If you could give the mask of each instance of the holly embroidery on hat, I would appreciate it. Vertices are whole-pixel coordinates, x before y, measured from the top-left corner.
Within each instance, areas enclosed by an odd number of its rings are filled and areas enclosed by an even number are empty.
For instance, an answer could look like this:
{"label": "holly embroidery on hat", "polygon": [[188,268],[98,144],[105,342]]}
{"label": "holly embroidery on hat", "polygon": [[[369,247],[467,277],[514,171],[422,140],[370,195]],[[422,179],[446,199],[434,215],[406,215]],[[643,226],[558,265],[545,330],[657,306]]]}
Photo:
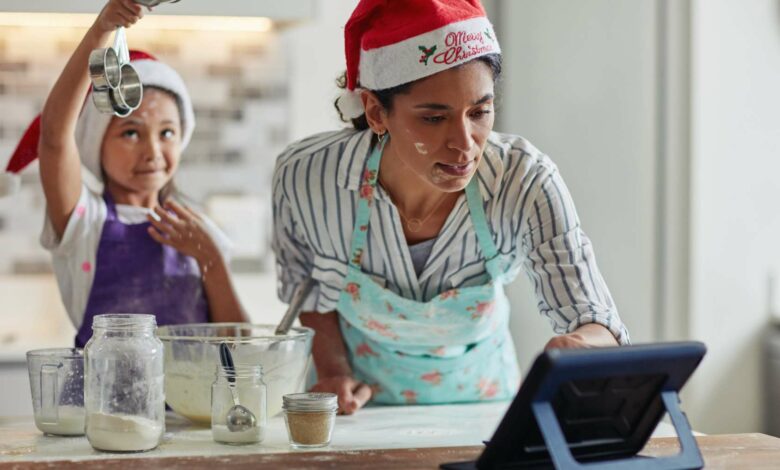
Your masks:
{"label": "holly embroidery on hat", "polygon": [[420,57],[419,62],[422,63],[427,66],[428,64],[428,60],[435,52],[437,48],[437,46],[435,45],[427,49],[425,46],[418,46],[418,50],[422,51],[423,55]]}

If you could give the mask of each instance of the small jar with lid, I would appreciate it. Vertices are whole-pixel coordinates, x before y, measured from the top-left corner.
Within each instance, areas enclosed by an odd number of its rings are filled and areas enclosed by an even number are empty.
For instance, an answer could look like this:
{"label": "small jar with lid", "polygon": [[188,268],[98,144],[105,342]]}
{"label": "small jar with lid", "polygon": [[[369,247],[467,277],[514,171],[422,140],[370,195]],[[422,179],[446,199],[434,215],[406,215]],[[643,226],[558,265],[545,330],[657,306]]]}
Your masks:
{"label": "small jar with lid", "polygon": [[93,320],[93,335],[84,348],[84,404],[86,416],[86,436],[93,448],[104,451],[121,452],[139,452],[154,449],[159,445],[165,428],[165,412],[163,347],[156,335],[156,318],[151,314],[106,314],[95,316]]}
{"label": "small jar with lid", "polygon": [[[215,442],[234,445],[253,444],[261,442],[264,438],[267,427],[267,387],[263,380],[263,370],[261,365],[236,365],[232,367],[225,367],[217,365],[216,379],[212,386],[212,418],[211,423],[212,435]],[[227,416],[231,408],[235,405],[233,392],[238,403],[254,415],[255,419],[255,425],[243,430],[230,430],[227,423]]]}
{"label": "small jar with lid", "polygon": [[337,395],[330,393],[296,393],[283,396],[283,407],[290,443],[293,447],[304,448],[324,447],[330,444],[337,410]]}

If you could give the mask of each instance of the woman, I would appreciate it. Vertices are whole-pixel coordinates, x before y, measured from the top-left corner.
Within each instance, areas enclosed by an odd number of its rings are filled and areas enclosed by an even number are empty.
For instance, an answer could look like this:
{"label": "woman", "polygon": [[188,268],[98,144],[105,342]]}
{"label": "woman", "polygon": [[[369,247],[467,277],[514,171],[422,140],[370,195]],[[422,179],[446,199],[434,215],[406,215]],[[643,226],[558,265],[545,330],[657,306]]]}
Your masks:
{"label": "woman", "polygon": [[508,331],[509,305],[502,288],[524,267],[534,283],[540,311],[549,318],[557,335],[546,347],[573,348],[627,344],[629,339],[594,260],[592,248],[579,225],[571,198],[553,162],[524,139],[492,132],[495,82],[500,73],[500,51],[494,31],[478,1],[409,0],[389,2],[361,0],[346,26],[346,93],[336,102],[343,118],[351,119],[356,129],[317,135],[292,145],[279,157],[274,178],[275,247],[281,298],[287,302],[309,275],[317,284],[308,296],[300,322],[316,330],[313,352],[319,380],[312,390],[338,393],[341,413],[352,413],[370,400],[384,404],[460,402],[510,398],[520,383],[514,348]]}

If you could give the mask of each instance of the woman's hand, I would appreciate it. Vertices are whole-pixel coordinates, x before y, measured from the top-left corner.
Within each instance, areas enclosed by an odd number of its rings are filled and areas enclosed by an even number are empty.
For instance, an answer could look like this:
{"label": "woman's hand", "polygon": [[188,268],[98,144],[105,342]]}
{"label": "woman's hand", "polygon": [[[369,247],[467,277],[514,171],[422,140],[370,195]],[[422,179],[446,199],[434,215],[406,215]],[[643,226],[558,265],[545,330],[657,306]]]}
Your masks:
{"label": "woman's hand", "polygon": [[144,16],[144,11],[142,5],[136,3],[132,0],[110,0],[102,10],[96,20],[94,26],[101,32],[110,32],[121,26],[128,28],[133,25]]}
{"label": "woman's hand", "polygon": [[204,275],[214,261],[216,256],[221,256],[217,247],[207,231],[200,215],[189,209],[173,201],[167,201],[163,207],[158,206],[154,209],[157,219],[150,214],[146,216],[152,225],[148,230],[151,237],[159,243],[173,247],[178,251],[197,260]]}
{"label": "woman's hand", "polygon": [[548,341],[544,348],[545,350],[554,349],[571,349],[590,348],[593,346],[586,342],[583,336],[575,332],[567,334],[555,336]]}
{"label": "woman's hand", "polygon": [[618,346],[618,343],[613,334],[605,326],[595,323],[589,323],[579,327],[573,332],[567,334],[556,336],[550,339],[544,348],[545,350],[554,349],[573,349],[597,347],[601,347]]}
{"label": "woman's hand", "polygon": [[323,392],[334,393],[338,395],[338,399],[339,413],[348,415],[353,413],[364,406],[372,398],[372,389],[367,384],[360,382],[349,376],[339,376],[327,377],[319,380],[311,389],[312,392]]}

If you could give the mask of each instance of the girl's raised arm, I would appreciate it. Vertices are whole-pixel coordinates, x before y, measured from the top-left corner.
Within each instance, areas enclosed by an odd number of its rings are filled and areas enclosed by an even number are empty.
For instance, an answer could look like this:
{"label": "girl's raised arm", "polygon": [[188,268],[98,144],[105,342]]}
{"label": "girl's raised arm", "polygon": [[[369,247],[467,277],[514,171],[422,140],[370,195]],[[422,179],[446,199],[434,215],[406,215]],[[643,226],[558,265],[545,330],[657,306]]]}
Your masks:
{"label": "girl's raised arm", "polygon": [[91,51],[96,48],[104,47],[117,26],[129,27],[138,21],[143,15],[143,8],[131,0],[109,0],[70,58],[47,98],[41,116],[41,135],[38,148],[41,179],[47,203],[47,213],[59,238],[62,237],[70,217],[79,199],[82,184],[80,160],[75,138],[76,123],[90,85],[88,66],[88,59]]}

